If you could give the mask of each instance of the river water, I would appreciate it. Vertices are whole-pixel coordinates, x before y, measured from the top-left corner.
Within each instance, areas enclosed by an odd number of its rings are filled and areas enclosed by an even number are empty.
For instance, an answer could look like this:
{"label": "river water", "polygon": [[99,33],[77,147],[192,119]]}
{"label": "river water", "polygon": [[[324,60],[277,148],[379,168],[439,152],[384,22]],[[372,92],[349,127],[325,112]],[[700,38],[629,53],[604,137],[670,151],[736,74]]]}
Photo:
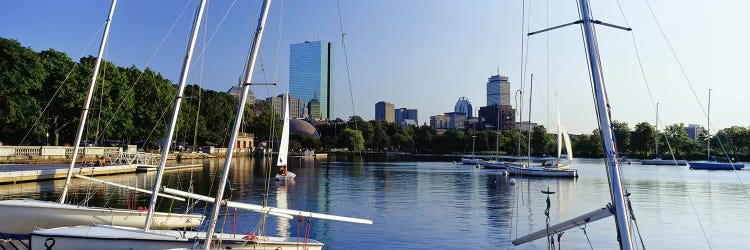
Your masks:
{"label": "river water", "polygon": [[[231,200],[259,204],[265,200],[271,206],[371,219],[374,225],[365,225],[313,219],[307,233],[306,221],[269,217],[265,226],[266,234],[305,238],[305,234],[326,244],[326,249],[542,249],[547,246],[544,239],[518,246],[509,245],[512,239],[545,227],[545,195],[540,192],[548,188],[556,193],[551,195],[550,222],[555,223],[602,207],[609,202],[608,182],[602,161],[597,159],[576,159],[573,166],[579,170],[580,177],[575,180],[534,178],[514,179],[515,185],[498,170],[477,169],[472,166],[453,164],[451,158],[356,160],[333,157],[327,160],[315,162],[291,158],[289,170],[297,174],[295,181],[287,183],[267,182],[265,176],[276,172],[264,170],[264,161],[257,158],[235,158],[231,174]],[[745,210],[750,206],[749,185],[741,186],[740,181],[750,181],[750,171],[703,171],[671,166],[648,166],[635,164],[623,166],[623,173],[631,198],[640,232],[646,247],[653,249],[709,249],[746,249],[750,241],[750,233],[746,229],[750,222]],[[586,228],[572,229],[562,235],[562,249],[618,249],[612,217],[589,224]],[[166,172],[165,184],[170,187],[202,194],[213,194],[224,159],[203,160],[204,168]],[[76,179],[72,202],[126,208],[128,192]],[[0,186],[3,199],[15,198],[58,199],[64,181],[42,182]],[[237,224],[233,223],[235,212],[222,213],[224,232],[244,233],[258,228],[259,214],[247,211],[237,211]],[[107,176],[102,179],[150,189],[154,173]],[[185,211],[186,203],[162,200],[158,210]],[[137,206],[147,207],[148,196],[142,194],[137,197]],[[204,204],[197,204],[192,212],[201,213],[206,209]]]}

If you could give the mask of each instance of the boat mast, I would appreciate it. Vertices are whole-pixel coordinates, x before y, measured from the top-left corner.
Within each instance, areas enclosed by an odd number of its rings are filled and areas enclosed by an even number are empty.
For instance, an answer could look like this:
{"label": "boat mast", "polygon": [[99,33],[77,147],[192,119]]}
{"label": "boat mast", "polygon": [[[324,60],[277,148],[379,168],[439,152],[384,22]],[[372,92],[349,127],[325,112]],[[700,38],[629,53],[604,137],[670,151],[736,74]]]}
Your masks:
{"label": "boat mast", "polygon": [[84,107],[82,111],[73,151],[66,178],[64,188],[59,201],[61,203],[65,203],[67,194],[68,192],[77,158],[81,140],[84,130],[93,94],[95,87],[98,74],[108,38],[110,26],[114,11],[116,6],[117,0],[112,0],[110,10],[107,19],[103,35],[92,75],[89,86]]}
{"label": "boat mast", "polygon": [[144,227],[144,230],[149,230],[152,222],[152,218],[156,208],[157,195],[160,191],[162,179],[173,136],[176,128],[176,124],[178,117],[185,87],[190,67],[191,58],[199,31],[202,18],[206,3],[206,0],[201,0],[198,7],[194,21],[187,50],[183,64],[179,85],[175,99],[174,110],[172,114],[172,118],[164,145],[162,149],[160,161],[157,170],[156,177],[153,188],[153,194],[151,197],[147,214]]}
{"label": "boat mast", "polygon": [[[228,145],[222,176],[217,191],[216,200],[222,200],[227,181],[232,160],[232,156],[235,148],[235,144],[242,121],[242,116],[245,106],[256,60],[265,24],[267,17],[267,13],[272,0],[264,0],[259,17],[257,28],[253,40],[245,74],[241,97],[239,101],[232,132]],[[205,240],[204,249],[207,250],[211,248],[211,242],[218,219],[220,208],[220,203],[216,203],[213,208],[210,221]]]}
{"label": "boat mast", "polygon": [[631,226],[630,213],[626,206],[625,191],[623,187],[621,173],[614,141],[612,126],[610,118],[609,105],[603,81],[603,74],[601,70],[601,63],[595,33],[594,24],[592,21],[590,8],[588,0],[580,0],[579,5],[583,23],[582,25],[585,38],[588,59],[593,85],[599,125],[603,143],[604,151],[607,158],[607,171],[610,178],[610,189],[615,218],[615,222],[618,233],[618,239],[621,249],[633,249],[633,237],[631,233]]}
{"label": "boat mast", "polygon": [[712,89],[709,89],[708,102],[707,122],[707,160],[710,161],[711,159],[711,147],[710,128],[710,109],[711,97],[711,93]]}
{"label": "boat mast", "polygon": [[659,155],[659,147],[658,149],[659,144],[658,127],[659,115],[658,117],[659,107],[659,103],[657,103],[656,108],[656,115],[655,126],[656,124],[655,131],[656,131],[655,136],[655,158],[660,158]]}
{"label": "boat mast", "polygon": [[527,154],[528,160],[527,167],[531,167],[531,137],[532,133],[531,116],[532,105],[533,87],[533,72],[530,77],[530,81],[529,100],[529,111],[528,128],[527,135],[528,133],[527,146]]}

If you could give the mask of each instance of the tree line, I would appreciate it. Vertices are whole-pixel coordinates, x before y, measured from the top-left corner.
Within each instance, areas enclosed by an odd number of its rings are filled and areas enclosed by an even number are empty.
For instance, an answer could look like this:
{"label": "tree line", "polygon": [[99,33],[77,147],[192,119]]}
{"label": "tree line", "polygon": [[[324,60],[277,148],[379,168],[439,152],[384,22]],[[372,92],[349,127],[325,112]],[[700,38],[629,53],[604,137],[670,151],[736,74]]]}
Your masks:
{"label": "tree line", "polygon": [[[10,145],[69,145],[73,143],[88,85],[92,74],[95,57],[89,56],[74,61],[64,53],[52,49],[36,52],[14,40],[0,38],[0,137],[0,142]],[[84,141],[100,145],[110,139],[120,140],[124,143],[150,148],[166,134],[177,88],[170,80],[148,68],[141,70],[134,66],[120,67],[105,61],[102,65],[86,127]],[[337,148],[348,148],[355,151],[396,151],[420,153],[472,153],[472,147],[477,154],[525,155],[527,151],[527,134],[514,130],[491,131],[459,130],[438,131],[430,126],[403,126],[381,121],[367,121],[355,116],[346,121],[338,120],[316,125],[322,138],[316,139],[293,135],[290,144],[291,149],[312,148],[322,149]],[[238,100],[225,92],[202,89],[199,85],[187,85],[175,135],[176,140],[193,144],[194,135],[199,145],[226,145]],[[711,141],[712,156],[730,156],[745,161],[750,160],[750,127],[735,126],[723,129],[710,136],[699,126],[696,139],[689,139],[683,124],[670,124],[659,135],[660,155],[667,157],[671,149],[678,158],[693,159],[705,158],[707,141]],[[613,121],[613,127],[617,146],[621,155],[642,158],[655,157],[656,128],[647,122],[641,122],[631,128],[626,122]],[[279,116],[267,104],[248,108],[242,126],[244,131],[255,133],[256,142],[277,138],[280,130]],[[574,155],[578,157],[603,157],[599,131],[595,130],[588,134],[571,135]],[[556,136],[548,132],[543,125],[532,129],[531,142],[532,155],[556,155]]]}
{"label": "tree line", "polygon": [[[526,155],[528,151],[528,133],[515,130],[492,131],[488,130],[464,130],[452,129],[440,132],[429,126],[404,126],[382,121],[366,121],[354,115],[349,121],[321,125],[317,127],[321,135],[320,143],[304,145],[308,147],[320,145],[331,148],[348,148],[352,150],[379,151],[397,151],[417,153],[446,153],[469,154],[473,151],[477,154]],[[658,133],[655,127],[647,122],[640,122],[631,128],[626,122],[613,121],[613,128],[619,155],[636,158],[671,157],[671,152],[679,159],[705,159],[708,139],[712,140],[712,156],[723,157],[728,156],[737,160],[747,161],[750,157],[750,128],[737,126],[722,129],[710,137],[704,128],[698,127],[695,140],[689,137],[682,123],[668,125],[664,130]],[[577,157],[604,157],[599,129],[595,129],[591,133],[571,136],[573,154]],[[557,147],[556,134],[548,132],[544,126],[538,125],[531,130],[531,151],[533,156],[556,156]],[[658,135],[659,156],[654,152]]]}
{"label": "tree line", "polygon": [[[87,56],[74,61],[64,53],[51,49],[36,52],[14,40],[0,38],[0,116],[0,142],[10,145],[72,145],[74,140],[96,57]],[[135,66],[121,67],[103,60],[93,97],[83,141],[89,144],[101,144],[108,140],[119,140],[125,143],[150,147],[165,137],[177,89],[174,84],[159,73],[148,68],[141,70]],[[175,136],[177,141],[186,141],[192,144],[196,128],[200,145],[213,144],[219,145],[225,143],[238,101],[228,93],[202,89],[197,85],[188,85],[183,96],[187,97],[183,102]],[[200,100],[200,115],[195,123]]]}

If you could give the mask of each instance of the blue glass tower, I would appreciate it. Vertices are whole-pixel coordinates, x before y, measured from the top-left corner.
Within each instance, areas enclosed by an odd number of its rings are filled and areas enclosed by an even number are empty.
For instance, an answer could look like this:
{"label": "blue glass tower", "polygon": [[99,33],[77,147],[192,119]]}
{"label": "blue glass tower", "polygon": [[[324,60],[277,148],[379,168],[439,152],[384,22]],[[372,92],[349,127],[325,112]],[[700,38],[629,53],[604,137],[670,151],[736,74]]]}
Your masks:
{"label": "blue glass tower", "polygon": [[303,43],[291,44],[290,49],[289,75],[290,93],[291,96],[302,99],[305,103],[309,103],[318,93],[318,100],[320,104],[320,117],[310,117],[314,119],[334,119],[334,113],[335,65],[334,67],[335,57],[333,43],[322,41],[307,41]]}

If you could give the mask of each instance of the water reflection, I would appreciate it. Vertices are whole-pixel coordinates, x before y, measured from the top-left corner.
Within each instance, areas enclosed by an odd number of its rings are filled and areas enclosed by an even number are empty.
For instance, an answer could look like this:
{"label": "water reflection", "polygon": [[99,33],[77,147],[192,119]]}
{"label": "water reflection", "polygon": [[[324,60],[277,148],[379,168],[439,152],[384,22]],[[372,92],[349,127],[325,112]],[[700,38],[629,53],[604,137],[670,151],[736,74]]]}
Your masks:
{"label": "water reflection", "polygon": [[[581,176],[578,180],[531,178],[515,178],[515,185],[499,171],[451,164],[451,160],[437,161],[399,161],[386,157],[380,162],[355,156],[332,156],[322,162],[290,157],[289,170],[298,174],[293,183],[284,183],[269,179],[278,169],[268,165],[275,162],[273,158],[234,158],[230,172],[231,187],[226,197],[236,201],[324,213],[372,219],[376,224],[363,225],[313,219],[309,236],[327,243],[327,249],[377,249],[400,248],[411,249],[438,248],[491,249],[506,248],[515,237],[544,228],[546,220],[544,213],[546,196],[540,192],[548,188],[556,193],[551,196],[550,223],[555,223],[600,208],[609,203],[608,181],[600,160],[575,160]],[[649,248],[664,249],[680,248],[693,249],[708,249],[700,227],[702,223],[712,247],[719,249],[740,249],[750,241],[744,228],[750,221],[743,211],[750,203],[746,193],[749,187],[738,184],[737,178],[750,179],[750,171],[726,172],[692,171],[682,168],[644,166],[633,163],[622,170],[645,242]],[[224,159],[202,159],[203,168],[166,172],[164,184],[170,187],[213,197]],[[219,227],[221,231],[243,233],[264,225],[268,234],[295,237],[305,237],[305,223],[279,218],[271,219],[259,226],[260,214],[238,210],[237,225],[233,225],[235,212],[222,209],[221,216],[228,222]],[[84,180],[74,180],[72,202],[126,208],[130,192]],[[65,181],[58,180],[14,185],[0,185],[1,198],[31,198],[56,201]],[[586,230],[594,248],[617,248],[614,226],[611,218],[588,225]],[[110,181],[150,189],[155,175],[151,173],[96,177]],[[582,229],[574,229],[564,234],[562,244],[569,249],[590,248]],[[160,211],[186,211],[192,203],[160,199]],[[512,249],[538,249],[546,247],[544,240]],[[136,198],[136,206],[146,206],[149,196],[139,193]],[[198,203],[194,212],[201,213],[211,208],[211,204]]]}

